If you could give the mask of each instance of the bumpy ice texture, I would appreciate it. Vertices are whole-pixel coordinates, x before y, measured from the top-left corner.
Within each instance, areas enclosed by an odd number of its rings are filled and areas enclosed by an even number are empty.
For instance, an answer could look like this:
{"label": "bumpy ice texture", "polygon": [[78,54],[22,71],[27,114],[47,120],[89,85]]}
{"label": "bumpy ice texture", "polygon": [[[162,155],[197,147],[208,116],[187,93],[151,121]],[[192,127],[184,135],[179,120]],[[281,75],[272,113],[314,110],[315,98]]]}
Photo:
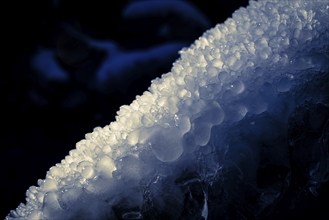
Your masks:
{"label": "bumpy ice texture", "polygon": [[[291,160],[298,161],[299,156],[289,157],[289,146],[299,143],[295,136],[293,123],[298,124],[298,115],[305,105],[318,106],[320,114],[309,121],[311,128],[321,130],[328,111],[328,83],[329,2],[324,0],[293,0],[289,1],[273,0],[250,1],[249,7],[239,9],[225,22],[207,31],[189,47],[180,51],[180,57],[174,64],[170,72],[152,81],[151,87],[128,106],[122,106],[116,115],[116,121],[102,128],[95,128],[93,132],[87,134],[61,162],[50,168],[45,178],[27,190],[26,204],[20,204],[16,210],[10,212],[6,219],[187,219],[199,217],[214,219],[225,216],[229,213],[232,218],[244,215],[260,216],[281,198],[290,181]],[[328,177],[328,135],[322,135],[323,141],[310,150],[317,159],[315,165],[310,161],[301,171],[310,170],[307,187],[313,193]],[[259,177],[273,166],[278,168],[279,175],[273,175],[272,181],[260,181]]]}

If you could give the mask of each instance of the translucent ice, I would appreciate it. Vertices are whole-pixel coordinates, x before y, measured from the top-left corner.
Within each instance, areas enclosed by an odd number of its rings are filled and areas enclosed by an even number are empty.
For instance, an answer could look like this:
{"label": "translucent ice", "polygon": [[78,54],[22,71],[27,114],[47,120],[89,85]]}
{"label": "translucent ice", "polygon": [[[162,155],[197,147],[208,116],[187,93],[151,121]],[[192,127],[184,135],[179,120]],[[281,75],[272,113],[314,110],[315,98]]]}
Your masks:
{"label": "translucent ice", "polygon": [[[116,121],[103,128],[96,128],[78,143],[68,156],[49,170],[44,181],[40,180],[37,187],[32,187],[27,191],[27,204],[20,204],[16,210],[10,212],[6,219],[75,219],[83,217],[89,219],[195,219],[200,218],[219,219],[223,218],[240,219],[265,217],[279,203],[285,192],[290,190],[289,184],[297,184],[291,174],[294,170],[305,179],[305,184],[301,184],[296,194],[309,190],[314,193],[329,176],[328,149],[328,129],[329,117],[327,111],[329,103],[328,96],[329,5],[329,1],[317,0],[284,1],[278,0],[251,1],[248,7],[239,9],[225,22],[209,30],[189,47],[180,51],[180,58],[173,64],[172,71],[152,81],[149,90],[135,100],[131,105],[121,107],[117,114]],[[290,207],[296,206],[296,199],[285,198]],[[305,156],[301,148],[312,154],[312,161]],[[315,111],[313,107],[321,104],[323,110]],[[300,134],[310,134],[301,138]]]}

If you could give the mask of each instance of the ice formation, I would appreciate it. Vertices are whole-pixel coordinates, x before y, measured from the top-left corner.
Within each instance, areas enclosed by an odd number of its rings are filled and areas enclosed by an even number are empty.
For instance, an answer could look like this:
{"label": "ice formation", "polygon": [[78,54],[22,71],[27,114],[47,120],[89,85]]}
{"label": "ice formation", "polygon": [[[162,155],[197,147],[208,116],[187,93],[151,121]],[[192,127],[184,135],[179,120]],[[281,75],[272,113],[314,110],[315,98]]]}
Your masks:
{"label": "ice formation", "polygon": [[[287,135],[295,129],[290,125],[298,120],[298,109],[305,105],[320,106],[319,114],[310,121],[312,129],[328,131],[329,125],[323,126],[324,112],[328,112],[328,82],[329,2],[324,0],[260,0],[250,2],[248,7],[239,9],[226,21],[207,31],[189,47],[180,51],[180,57],[174,64],[170,72],[152,81],[148,91],[139,96],[128,106],[122,106],[118,112],[115,121],[102,128],[95,128],[93,132],[87,134],[61,162],[50,168],[45,178],[27,190],[26,204],[20,204],[16,210],[10,212],[6,219],[190,219],[206,218],[215,219],[225,216],[233,209],[237,209],[235,218],[242,213],[246,215],[259,216],[281,198],[289,183],[289,145],[297,144],[300,139]],[[314,192],[328,177],[328,133],[323,134],[312,151],[318,162],[313,165],[310,161],[309,189]],[[266,173],[269,165],[281,168],[278,174],[259,182],[257,178],[262,172]]]}

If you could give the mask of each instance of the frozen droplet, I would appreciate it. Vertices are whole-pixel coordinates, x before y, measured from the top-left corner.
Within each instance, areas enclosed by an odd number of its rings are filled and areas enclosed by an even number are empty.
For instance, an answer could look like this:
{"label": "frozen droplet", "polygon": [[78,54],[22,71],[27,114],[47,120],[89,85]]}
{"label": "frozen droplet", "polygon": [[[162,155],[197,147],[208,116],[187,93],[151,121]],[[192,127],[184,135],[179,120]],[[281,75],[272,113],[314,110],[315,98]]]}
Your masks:
{"label": "frozen droplet", "polygon": [[222,108],[217,102],[213,102],[214,108],[213,108],[211,113],[212,115],[212,123],[213,125],[217,125],[221,124],[224,120],[225,116],[224,111]]}
{"label": "frozen droplet", "polygon": [[212,64],[213,66],[218,68],[222,68],[223,65],[223,61],[220,59],[214,59],[212,62]]}
{"label": "frozen droplet", "polygon": [[221,89],[219,85],[216,83],[212,83],[205,86],[200,87],[199,91],[200,95],[200,98],[206,100],[213,100],[216,96],[220,90]]}
{"label": "frozen droplet", "polygon": [[149,143],[152,149],[153,154],[157,157],[157,159],[163,162],[169,162],[177,160],[182,154],[183,152],[182,140],[182,136],[178,130],[176,129],[170,128],[166,128],[156,127],[158,128],[154,128],[154,130],[149,141]]}
{"label": "frozen droplet", "polygon": [[205,85],[207,86],[200,87],[199,90],[200,98],[206,100],[212,100],[214,97],[214,92],[212,91],[213,89],[211,85]]}
{"label": "frozen droplet", "polygon": [[57,190],[57,182],[55,180],[51,179],[46,179],[43,181],[42,188],[45,192],[47,192]]}
{"label": "frozen droplet", "polygon": [[225,117],[224,112],[222,108],[219,104],[218,102],[214,101],[208,103],[206,108],[202,114],[198,119],[198,121],[212,125],[217,125],[222,123]]}
{"label": "frozen droplet", "polygon": [[250,93],[246,99],[244,99],[245,106],[246,106],[249,112],[256,114],[260,114],[266,111],[268,107],[268,104],[261,95],[257,92],[250,92]]}
{"label": "frozen droplet", "polygon": [[[59,212],[63,211],[63,209],[59,203],[58,198],[58,196],[56,192],[49,192],[44,195],[43,205],[42,212],[43,212],[45,217],[59,216]],[[48,218],[44,218],[46,219]]]}
{"label": "frozen droplet", "polygon": [[250,111],[255,114],[260,114],[266,111],[268,107],[268,104],[266,102],[260,101],[259,102],[255,102],[251,105],[249,106],[251,107]]}
{"label": "frozen droplet", "polygon": [[280,92],[285,92],[289,91],[292,85],[291,79],[287,77],[284,77],[280,79],[277,85],[277,91]]}
{"label": "frozen droplet", "polygon": [[127,141],[129,145],[133,146],[137,144],[138,143],[139,131],[137,130],[130,132],[127,138]]}
{"label": "frozen droplet", "polygon": [[71,210],[75,208],[78,208],[76,204],[77,204],[78,201],[81,204],[83,202],[83,198],[82,193],[83,193],[83,189],[77,186],[66,186],[66,187],[62,189],[58,196],[58,201],[62,209],[67,210]]}
{"label": "frozen droplet", "polygon": [[218,74],[218,69],[217,68],[213,66],[209,66],[208,68],[207,66],[207,74],[212,77],[219,75]]}
{"label": "frozen droplet", "polygon": [[230,75],[228,72],[224,71],[223,71],[219,73],[218,78],[221,84],[223,84],[227,83],[228,79],[229,81]]}
{"label": "frozen droplet", "polygon": [[242,105],[240,105],[236,106],[236,110],[235,108],[237,114],[236,115],[235,121],[238,121],[244,118],[248,111],[246,107]]}
{"label": "frozen droplet", "polygon": [[226,65],[230,66],[230,67],[234,66],[237,60],[237,58],[233,55],[229,57],[226,61]]}
{"label": "frozen droplet", "polygon": [[187,117],[183,117],[179,119],[178,124],[178,125],[180,132],[182,135],[188,132],[189,130],[190,132],[191,126],[190,119]]}
{"label": "frozen droplet", "polygon": [[130,211],[132,212],[127,212],[122,215],[122,219],[127,219],[131,220],[136,219],[143,219],[143,217],[141,213],[136,211]]}
{"label": "frozen droplet", "polygon": [[232,122],[236,122],[242,120],[248,112],[248,109],[244,105],[236,103],[232,103],[224,109],[225,115],[226,120]]}
{"label": "frozen droplet", "polygon": [[42,203],[44,201],[45,195],[46,194],[48,194],[41,191],[40,191],[36,194],[36,198],[38,202]]}
{"label": "frozen droplet", "polygon": [[210,123],[201,122],[196,125],[194,131],[194,136],[195,144],[199,145],[200,146],[205,146],[209,142],[211,133],[211,127],[212,127]]}
{"label": "frozen droplet", "polygon": [[81,175],[82,177],[86,179],[89,179],[93,177],[94,175],[94,169],[91,167],[86,167],[82,170]]}
{"label": "frozen droplet", "polygon": [[83,161],[81,162],[77,165],[77,169],[81,174],[82,177],[86,179],[92,178],[94,175],[93,164],[91,162],[87,161]]}
{"label": "frozen droplet", "polygon": [[56,166],[54,166],[50,168],[49,173],[53,178],[60,178],[64,177],[65,173],[62,168],[63,167]]}
{"label": "frozen droplet", "polygon": [[101,156],[100,156],[96,165],[96,170],[101,173],[104,174],[105,174],[111,177],[114,170],[116,170],[116,167],[113,160],[109,157],[105,155]]}
{"label": "frozen droplet", "polygon": [[235,95],[237,95],[243,93],[245,89],[244,83],[242,82],[243,81],[237,80],[231,84],[230,87],[230,91]]}
{"label": "frozen droplet", "polygon": [[31,220],[40,219],[44,219],[43,217],[43,213],[39,210],[34,210],[29,214],[28,219]]}
{"label": "frozen droplet", "polygon": [[149,114],[145,114],[147,115],[142,116],[142,120],[141,120],[143,125],[146,127],[149,127],[153,125],[154,124],[154,120],[155,120],[153,116]]}
{"label": "frozen droplet", "polygon": [[145,158],[144,157],[142,161],[139,157],[133,155],[129,155],[124,157],[123,157],[118,164],[118,171],[122,173],[122,177],[123,177],[127,180],[132,179],[135,181],[139,180],[144,176],[142,175],[146,175],[154,168],[145,166],[144,162],[143,160],[147,159]]}

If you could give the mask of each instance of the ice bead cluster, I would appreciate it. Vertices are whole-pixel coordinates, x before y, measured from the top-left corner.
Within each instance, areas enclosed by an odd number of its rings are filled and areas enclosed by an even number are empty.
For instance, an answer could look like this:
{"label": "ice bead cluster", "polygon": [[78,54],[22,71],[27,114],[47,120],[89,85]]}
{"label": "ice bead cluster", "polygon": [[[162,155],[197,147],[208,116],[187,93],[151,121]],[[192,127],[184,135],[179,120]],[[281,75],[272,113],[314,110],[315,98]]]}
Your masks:
{"label": "ice bead cluster", "polygon": [[[207,31],[189,47],[180,50],[180,57],[173,65],[171,71],[152,81],[149,89],[127,106],[122,106],[118,112],[115,121],[104,127],[97,127],[75,146],[61,162],[50,168],[44,180],[38,180],[38,186],[31,186],[26,193],[26,204],[20,204],[17,209],[10,212],[5,219],[209,219],[237,219],[248,216],[260,216],[275,206],[291,182],[291,163],[307,176],[306,189],[315,194],[318,187],[328,179],[329,166],[328,151],[328,133],[329,85],[329,43],[329,2],[325,0],[260,0],[250,2],[246,8],[241,8],[223,23]],[[302,145],[297,126],[308,127],[321,134],[317,136],[305,146],[313,159],[307,160],[297,148]],[[310,119],[305,122],[305,114]],[[305,159],[307,164],[300,162]],[[313,108],[316,114],[311,114]]]}

